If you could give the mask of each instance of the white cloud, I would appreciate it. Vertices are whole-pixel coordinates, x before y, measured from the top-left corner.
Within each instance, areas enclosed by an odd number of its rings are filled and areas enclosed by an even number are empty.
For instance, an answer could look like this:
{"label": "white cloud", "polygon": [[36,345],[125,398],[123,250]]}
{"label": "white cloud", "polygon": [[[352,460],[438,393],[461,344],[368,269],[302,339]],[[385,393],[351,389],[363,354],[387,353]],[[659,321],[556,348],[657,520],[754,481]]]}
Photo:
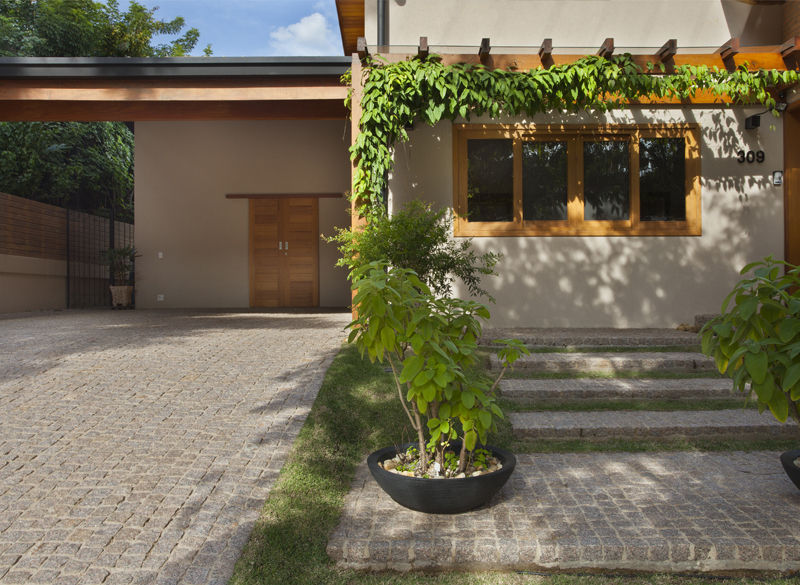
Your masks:
{"label": "white cloud", "polygon": [[302,18],[299,22],[281,27],[270,33],[270,42],[275,54],[307,56],[318,55],[337,55],[342,53],[340,41],[324,16],[319,11]]}

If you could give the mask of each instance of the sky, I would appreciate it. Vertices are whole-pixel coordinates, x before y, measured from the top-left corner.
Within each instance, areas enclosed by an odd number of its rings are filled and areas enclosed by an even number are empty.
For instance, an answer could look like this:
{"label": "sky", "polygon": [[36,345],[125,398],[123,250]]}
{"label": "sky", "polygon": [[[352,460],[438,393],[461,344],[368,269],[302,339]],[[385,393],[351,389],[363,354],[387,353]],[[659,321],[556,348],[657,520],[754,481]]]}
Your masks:
{"label": "sky", "polygon": [[[211,44],[213,56],[228,57],[244,56],[343,55],[343,51],[334,0],[138,0],[140,4],[150,8],[159,7],[154,16],[168,21],[179,15],[187,22],[183,31],[193,27],[200,31],[200,39],[192,54],[202,56],[202,50],[207,44]],[[126,8],[125,2],[120,2],[121,8]]]}

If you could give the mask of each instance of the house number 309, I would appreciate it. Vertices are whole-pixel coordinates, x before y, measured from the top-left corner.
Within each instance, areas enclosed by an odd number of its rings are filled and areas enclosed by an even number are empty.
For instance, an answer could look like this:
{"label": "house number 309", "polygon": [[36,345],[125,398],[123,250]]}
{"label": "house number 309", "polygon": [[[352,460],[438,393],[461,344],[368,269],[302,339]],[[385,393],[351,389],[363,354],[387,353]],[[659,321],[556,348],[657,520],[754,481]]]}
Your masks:
{"label": "house number 309", "polygon": [[755,151],[748,151],[740,150],[737,154],[737,161],[740,163],[751,163],[755,162],[759,163],[763,163],[765,159],[765,154],[763,150]]}

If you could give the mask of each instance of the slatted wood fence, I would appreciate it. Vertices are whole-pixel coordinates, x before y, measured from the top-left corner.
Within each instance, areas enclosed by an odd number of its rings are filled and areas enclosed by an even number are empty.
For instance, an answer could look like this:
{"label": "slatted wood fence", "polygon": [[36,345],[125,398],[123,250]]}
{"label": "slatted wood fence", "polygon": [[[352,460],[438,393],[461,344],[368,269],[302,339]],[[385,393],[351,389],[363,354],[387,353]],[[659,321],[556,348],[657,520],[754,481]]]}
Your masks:
{"label": "slatted wood fence", "polygon": [[113,233],[114,247],[133,245],[133,224],[115,221],[112,226],[109,218],[70,210],[3,193],[0,193],[0,254],[33,258],[64,261],[66,265],[67,283],[67,306],[73,308],[105,306],[110,304],[108,289],[109,269],[102,261],[102,252],[109,247]]}

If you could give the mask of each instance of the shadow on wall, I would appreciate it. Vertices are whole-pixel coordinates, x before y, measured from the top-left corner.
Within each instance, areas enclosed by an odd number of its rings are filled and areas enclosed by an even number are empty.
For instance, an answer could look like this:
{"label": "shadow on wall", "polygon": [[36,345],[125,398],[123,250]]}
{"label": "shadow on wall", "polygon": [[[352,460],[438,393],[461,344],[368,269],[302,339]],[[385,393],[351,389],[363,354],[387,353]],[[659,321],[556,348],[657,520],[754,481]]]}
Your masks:
{"label": "shadow on wall", "polygon": [[[680,323],[693,323],[695,315],[718,312],[723,299],[738,278],[738,272],[745,263],[768,255],[783,256],[783,212],[781,191],[771,186],[767,164],[739,164],[736,154],[739,150],[765,150],[773,161],[780,158],[778,132],[770,132],[771,118],[761,132],[743,131],[746,112],[721,109],[703,114],[701,152],[703,237],[507,237],[473,238],[473,245],[477,250],[502,252],[503,258],[498,267],[500,274],[486,282],[497,303],[491,308],[493,326],[672,327]],[[435,202],[440,205],[452,205],[452,173],[446,168],[439,169],[436,176],[427,176],[418,161],[452,159],[450,138],[433,135],[423,143],[403,145],[396,179],[406,184],[410,196],[423,198],[423,193],[436,193]],[[653,123],[644,112],[632,112],[635,123]],[[700,122],[690,110],[683,115],[686,122]],[[456,294],[465,294],[464,290],[456,288]]]}

